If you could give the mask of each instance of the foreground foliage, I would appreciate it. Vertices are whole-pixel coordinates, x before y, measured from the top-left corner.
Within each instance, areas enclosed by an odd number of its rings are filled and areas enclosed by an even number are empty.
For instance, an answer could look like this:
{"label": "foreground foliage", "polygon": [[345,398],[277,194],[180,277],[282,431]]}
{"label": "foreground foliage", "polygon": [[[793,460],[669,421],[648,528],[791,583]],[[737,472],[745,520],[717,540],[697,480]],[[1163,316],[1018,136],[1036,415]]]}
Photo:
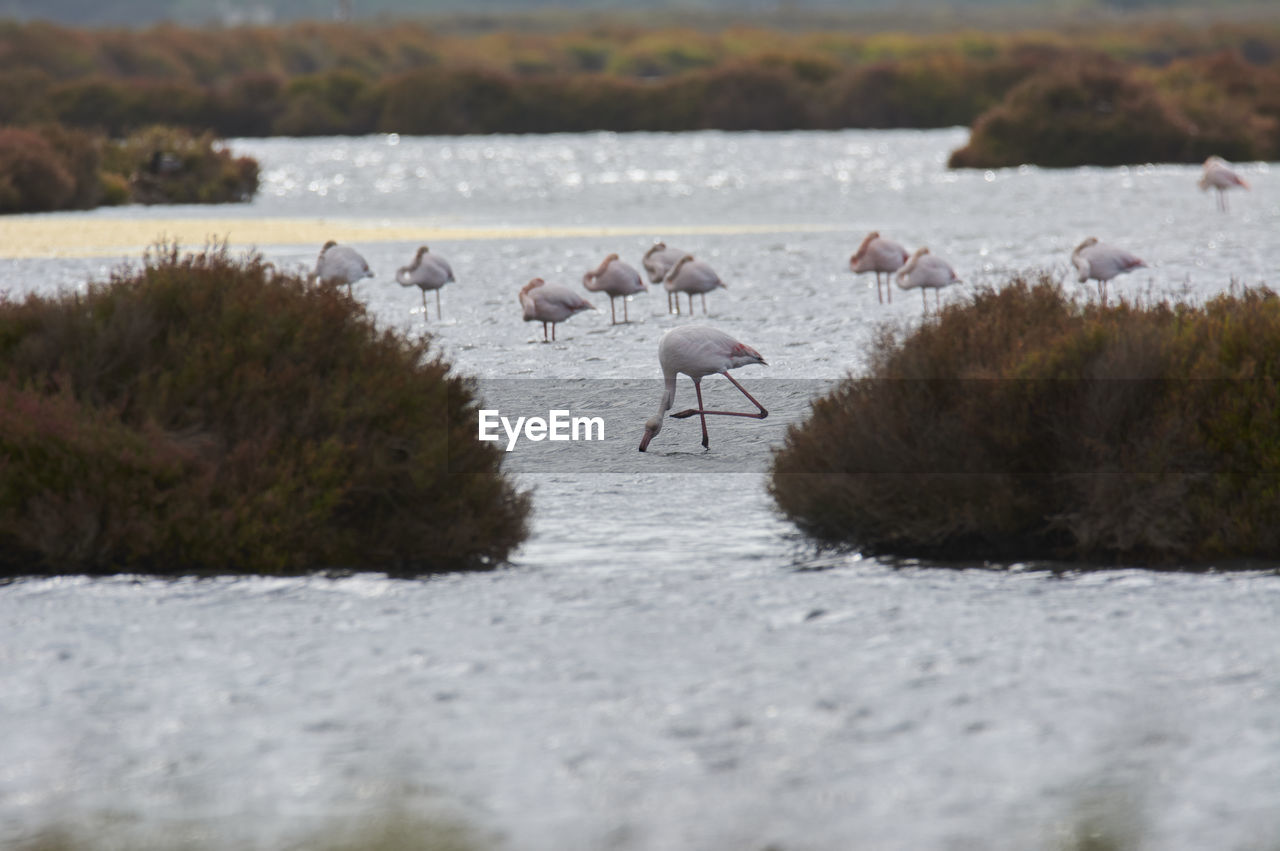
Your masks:
{"label": "foreground foliage", "polygon": [[525,536],[529,500],[499,474],[500,452],[477,440],[472,386],[430,351],[430,338],[415,340],[376,328],[361,306],[333,289],[312,288],[295,276],[279,275],[257,257],[233,261],[222,248],[180,257],[176,247],[164,247],[138,271],[122,271],[85,293],[0,304],[0,574],[145,572],[160,573],[295,573],[329,567],[408,573],[488,567],[503,559]]}
{"label": "foreground foliage", "polygon": [[177,128],[149,127],[117,142],[89,131],[46,123],[24,128],[0,128],[0,213],[82,209],[125,203],[220,203],[249,201],[257,192],[260,168],[254,159],[233,156],[208,133],[196,134]]}
{"label": "foreground foliage", "polygon": [[906,337],[886,331],[878,342],[869,377],[848,379],[814,405],[808,421],[792,428],[774,460],[770,490],[783,513],[820,540],[851,545],[872,553],[957,559],[1054,559],[1172,565],[1280,554],[1280,362],[1280,299],[1266,289],[1219,296],[1205,305],[1081,306],[1045,277],[1015,281],[1000,291],[983,290]]}

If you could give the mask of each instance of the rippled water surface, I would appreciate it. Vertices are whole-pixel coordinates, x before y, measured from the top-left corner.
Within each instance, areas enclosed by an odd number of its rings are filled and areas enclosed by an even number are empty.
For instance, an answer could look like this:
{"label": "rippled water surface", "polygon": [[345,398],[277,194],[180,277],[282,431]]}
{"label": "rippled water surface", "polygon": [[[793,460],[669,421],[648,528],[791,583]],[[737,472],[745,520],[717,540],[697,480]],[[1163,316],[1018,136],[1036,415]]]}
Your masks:
{"label": "rippled water surface", "polygon": [[[873,281],[848,274],[847,257],[870,228],[948,258],[969,288],[1029,267],[1065,271],[1071,247],[1090,234],[1131,249],[1152,265],[1114,284],[1127,297],[1203,299],[1237,284],[1277,283],[1280,182],[1265,163],[1240,166],[1253,186],[1220,215],[1188,166],[949,173],[944,159],[966,134],[958,131],[246,140],[234,146],[264,162],[262,196],[244,207],[106,210],[53,217],[68,227],[104,218],[300,218],[421,227],[460,279],[443,291],[443,321],[391,278],[420,240],[378,240],[358,245],[378,275],[354,290],[385,325],[436,332],[441,350],[506,413],[538,416],[555,407],[605,418],[605,441],[518,447],[510,467],[535,494],[534,533],[509,570],[415,582],[379,578],[179,581],[70,579],[15,582],[0,588],[0,846],[49,823],[83,820],[125,837],[179,827],[231,847],[270,847],[332,819],[397,805],[455,814],[516,849],[912,849],[1047,848],[1099,797],[1155,849],[1274,848],[1280,840],[1280,581],[1270,574],[1163,575],[1125,569],[1088,575],[930,567],[814,553],[772,510],[763,474],[771,448],[830,380],[863,366],[870,337],[883,322],[909,328],[922,314],[914,292],[879,305]],[[659,393],[656,343],[663,330],[691,320],[667,315],[661,292],[631,302],[632,325],[609,327],[607,306],[561,325],[554,345],[521,319],[515,292],[534,275],[573,286],[610,251],[634,264],[656,238],[708,259],[730,287],[710,295],[705,319],[759,349],[770,365],[739,370],[771,418],[711,422],[711,451],[700,450],[696,420],[670,421],[645,456],[634,449]],[[75,287],[119,263],[120,257],[0,259],[0,286],[17,293]],[[319,242],[259,246],[285,267],[313,263]],[[708,378],[707,393],[734,406],[733,388]]]}

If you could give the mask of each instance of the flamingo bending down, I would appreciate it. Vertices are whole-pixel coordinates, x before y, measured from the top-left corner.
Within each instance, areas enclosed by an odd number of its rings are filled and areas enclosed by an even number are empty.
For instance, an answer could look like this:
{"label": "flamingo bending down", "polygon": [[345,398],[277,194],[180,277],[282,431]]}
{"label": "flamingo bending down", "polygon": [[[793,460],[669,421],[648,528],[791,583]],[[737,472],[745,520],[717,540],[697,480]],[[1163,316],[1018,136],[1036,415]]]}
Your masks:
{"label": "flamingo bending down", "polygon": [[[657,413],[647,421],[639,450],[644,453],[651,440],[661,431],[664,416],[674,403],[678,373],[684,373],[693,380],[699,408],[686,410],[670,415],[676,418],[685,418],[697,414],[701,420],[703,448],[710,448],[705,415],[722,415],[764,419],[769,412],[728,373],[730,369],[753,363],[767,365],[758,352],[723,332],[707,326],[692,325],[674,328],[664,335],[659,344],[659,360],[663,371],[665,386]],[[723,375],[759,409],[757,413],[704,410],[700,384],[703,377],[716,373]]]}
{"label": "flamingo bending down", "polygon": [[1102,307],[1106,306],[1106,284],[1110,279],[1136,268],[1146,267],[1146,263],[1136,256],[1124,250],[1099,242],[1096,237],[1088,237],[1072,251],[1071,260],[1079,275],[1079,282],[1084,283],[1091,278],[1097,280]]}
{"label": "flamingo bending down", "polygon": [[395,280],[405,287],[417,285],[421,290],[425,317],[428,313],[425,295],[427,290],[435,290],[436,295],[438,319],[442,318],[440,302],[440,290],[445,284],[456,280],[450,265],[446,260],[438,255],[430,254],[428,246],[421,245],[410,265],[398,269]]}
{"label": "flamingo bending down", "polygon": [[1210,156],[1204,161],[1202,175],[1198,182],[1199,189],[1206,190],[1212,188],[1217,191],[1217,205],[1219,210],[1224,212],[1228,210],[1226,191],[1231,188],[1238,187],[1248,189],[1249,185],[1235,172],[1225,160],[1217,156]]}
{"label": "flamingo bending down", "polygon": [[926,288],[933,288],[935,292],[935,309],[940,308],[940,299],[939,292],[941,288],[960,281],[953,269],[947,262],[932,254],[926,246],[916,250],[898,272],[896,277],[899,287],[905,289],[920,288],[922,296],[922,304],[927,312]]}
{"label": "flamingo bending down", "polygon": [[[662,282],[670,270],[687,252],[679,249],[667,247],[664,242],[657,242],[646,251],[642,260],[642,264],[651,283],[656,284]],[[668,313],[672,312],[672,296],[669,290],[667,294],[668,306]]]}
{"label": "flamingo bending down", "polygon": [[[520,290],[519,299],[525,321],[542,321],[544,329],[544,342],[555,341],[555,325],[578,312],[597,309],[576,293],[564,286],[546,283],[542,278],[534,278]],[[551,327],[550,341],[546,338],[548,322]]]}
{"label": "flamingo bending down", "polygon": [[325,243],[319,254],[315,268],[308,279],[332,286],[346,285],[351,296],[353,283],[367,277],[372,278],[373,274],[364,258],[355,250],[347,246],[343,246],[331,240]]}
{"label": "flamingo bending down", "polygon": [[622,297],[624,305],[624,323],[629,321],[627,309],[627,297],[648,289],[634,268],[619,260],[619,254],[613,253],[606,257],[599,267],[586,273],[583,278],[583,284],[586,289],[594,292],[603,291],[609,295],[611,308],[611,324],[616,324],[615,298]]}
{"label": "flamingo bending down", "polygon": [[705,294],[716,288],[728,288],[709,264],[703,261],[695,260],[693,256],[686,254],[677,261],[668,272],[664,280],[664,286],[669,295],[675,294],[675,313],[680,314],[678,294],[683,292],[689,295],[689,312],[692,316],[692,294],[700,294],[705,315],[707,311],[705,298]]}
{"label": "flamingo bending down", "polygon": [[878,300],[883,304],[884,298],[881,293],[881,275],[888,272],[885,288],[888,294],[888,301],[892,304],[892,274],[897,271],[907,262],[909,255],[900,243],[880,237],[878,231],[872,231],[863,240],[856,252],[850,258],[849,263],[852,273],[857,274],[874,271],[876,275]]}

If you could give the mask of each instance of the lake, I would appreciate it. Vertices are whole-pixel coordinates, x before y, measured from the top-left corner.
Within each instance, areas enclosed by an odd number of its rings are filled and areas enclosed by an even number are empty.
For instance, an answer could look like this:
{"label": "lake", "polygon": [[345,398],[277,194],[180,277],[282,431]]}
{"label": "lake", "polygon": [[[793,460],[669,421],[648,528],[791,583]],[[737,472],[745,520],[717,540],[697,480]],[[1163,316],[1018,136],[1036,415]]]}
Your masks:
{"label": "lake", "polygon": [[[1138,253],[1151,266],[1111,282],[1113,296],[1200,301],[1239,285],[1275,284],[1280,264],[1280,183],[1265,162],[1239,166],[1253,190],[1233,194],[1227,215],[1195,187],[1198,166],[948,172],[944,161],[966,130],[803,133],[580,134],[536,137],[244,139],[231,146],[262,161],[263,190],[249,206],[114,209],[0,219],[0,287],[14,296],[84,287],[164,235],[197,247],[209,235],[259,250],[281,268],[309,268],[328,237],[358,247],[377,275],[354,289],[382,325],[432,334],[458,370],[478,377],[487,404],[514,418],[563,409],[604,420],[604,441],[522,443],[508,454],[510,471],[534,493],[533,535],[506,570],[409,582],[377,576],[162,581],[143,578],[25,580],[0,587],[0,846],[49,824],[88,825],[125,846],[158,832],[202,848],[275,848],[331,822],[398,807],[461,819],[512,851],[582,849],[1048,849],[1096,807],[1155,849],[1271,849],[1280,839],[1280,580],[1272,573],[1053,572],[1044,565],[944,566],[817,552],[774,512],[764,484],[770,454],[813,397],[849,371],[860,372],[877,331],[921,322],[919,296],[900,291],[881,305],[873,278],[849,274],[847,259],[869,229],[947,258],[965,283],[942,292],[943,302],[1030,268],[1066,275],[1071,248],[1090,234]],[[603,312],[573,316],[543,345],[541,324],[522,322],[516,292],[533,276],[573,287],[611,251],[632,264],[659,238],[708,260],[729,286],[708,296],[708,316],[669,316],[661,288],[630,302],[631,325],[609,326],[607,297],[587,294]],[[663,330],[693,321],[715,325],[757,349],[769,363],[736,373],[772,413],[766,421],[715,417],[704,453],[696,419],[670,420],[645,455],[635,449],[662,390],[655,348]],[[443,320],[393,278],[422,242],[449,259],[459,280],[442,290]],[[709,404],[749,408],[721,378],[704,382]],[[694,404],[683,377],[676,408]]]}

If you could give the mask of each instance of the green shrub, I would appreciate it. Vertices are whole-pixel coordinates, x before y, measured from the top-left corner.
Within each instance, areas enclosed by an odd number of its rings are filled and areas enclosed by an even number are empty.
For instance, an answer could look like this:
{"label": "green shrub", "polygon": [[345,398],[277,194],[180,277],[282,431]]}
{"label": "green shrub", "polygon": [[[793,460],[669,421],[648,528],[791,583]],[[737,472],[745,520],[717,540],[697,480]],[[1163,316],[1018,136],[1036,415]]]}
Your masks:
{"label": "green shrub", "polygon": [[167,574],[218,572],[288,574],[329,567],[411,573],[488,567],[503,560],[525,535],[529,500],[500,475],[500,452],[475,440],[476,418],[472,385],[431,352],[431,338],[416,340],[376,328],[361,306],[331,289],[312,288],[295,276],[279,275],[255,256],[236,262],[222,248],[185,256],[166,246],[139,271],[122,271],[84,294],[0,304],[0,572],[7,574],[139,571]]}
{"label": "green shrub", "polygon": [[1000,291],[983,290],[906,337],[886,331],[878,341],[869,377],[848,379],[814,405],[808,421],[791,429],[773,464],[770,490],[783,513],[819,540],[855,546],[868,552],[947,558],[1043,558],[1170,565],[1280,555],[1280,527],[1270,521],[1280,509],[1280,301],[1266,289],[1216,298],[1202,308],[1164,304],[1141,308],[1123,302],[1107,309],[1076,304],[1044,276],[1036,281],[1017,280]]}
{"label": "green shrub", "polygon": [[104,170],[127,178],[132,202],[146,204],[243,202],[251,199],[258,189],[259,169],[257,161],[247,157],[236,158],[209,134],[194,135],[184,130],[168,127],[152,127],[133,134],[123,141],[107,145],[104,156]]}
{"label": "green shrub", "polygon": [[66,207],[75,195],[75,179],[59,155],[44,137],[34,131],[16,128],[0,128],[0,213],[56,210]]}

